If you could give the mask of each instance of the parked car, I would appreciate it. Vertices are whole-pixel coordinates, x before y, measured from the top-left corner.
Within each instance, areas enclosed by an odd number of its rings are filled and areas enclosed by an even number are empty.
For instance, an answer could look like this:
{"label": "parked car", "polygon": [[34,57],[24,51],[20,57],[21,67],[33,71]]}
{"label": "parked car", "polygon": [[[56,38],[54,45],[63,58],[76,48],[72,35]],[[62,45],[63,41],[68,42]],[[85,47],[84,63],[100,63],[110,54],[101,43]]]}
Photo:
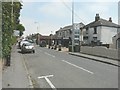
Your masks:
{"label": "parked car", "polygon": [[35,48],[33,44],[31,43],[24,43],[21,48],[21,52],[23,53],[32,52],[30,53],[35,53]]}
{"label": "parked car", "polygon": [[29,41],[27,42],[34,43],[34,41],[30,39],[26,41]]}
{"label": "parked car", "polygon": [[23,44],[28,43],[30,43],[28,41],[24,40],[23,40],[19,42],[19,48],[21,49],[23,45]]}

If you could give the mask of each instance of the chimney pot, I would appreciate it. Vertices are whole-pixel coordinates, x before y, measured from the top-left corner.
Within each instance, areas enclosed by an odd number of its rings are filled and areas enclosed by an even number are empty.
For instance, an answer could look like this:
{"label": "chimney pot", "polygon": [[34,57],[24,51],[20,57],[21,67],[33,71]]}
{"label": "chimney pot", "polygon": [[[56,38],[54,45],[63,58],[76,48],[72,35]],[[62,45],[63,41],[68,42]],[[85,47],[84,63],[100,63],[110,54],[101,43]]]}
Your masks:
{"label": "chimney pot", "polygon": [[100,18],[99,14],[96,14],[95,19],[95,21],[98,21]]}
{"label": "chimney pot", "polygon": [[112,22],[112,18],[110,16],[109,21],[110,22]]}

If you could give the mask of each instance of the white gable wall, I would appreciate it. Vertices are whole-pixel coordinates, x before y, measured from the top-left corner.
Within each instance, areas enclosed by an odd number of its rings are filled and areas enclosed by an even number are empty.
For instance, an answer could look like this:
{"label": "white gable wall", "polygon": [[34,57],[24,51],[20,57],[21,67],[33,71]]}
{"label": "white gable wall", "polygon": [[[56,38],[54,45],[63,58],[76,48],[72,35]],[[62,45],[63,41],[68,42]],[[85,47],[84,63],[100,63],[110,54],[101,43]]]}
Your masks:
{"label": "white gable wall", "polygon": [[102,44],[113,44],[112,41],[112,37],[116,35],[117,33],[117,28],[111,27],[102,26],[101,29],[101,40]]}
{"label": "white gable wall", "polygon": [[88,38],[89,36],[88,40],[88,43],[91,44],[91,42],[93,39],[93,37],[97,37],[97,40],[101,40],[101,26],[98,26],[97,29],[97,34],[94,34],[94,28],[92,27],[93,28],[89,28],[88,33]]}
{"label": "white gable wall", "polygon": [[112,41],[112,37],[116,35],[117,33],[117,28],[104,26],[97,26],[97,34],[94,34],[94,27],[88,29],[88,43],[91,44],[91,42],[93,39],[93,37],[97,37],[97,40],[101,40],[99,41],[102,42],[102,44],[112,44],[113,42]]}

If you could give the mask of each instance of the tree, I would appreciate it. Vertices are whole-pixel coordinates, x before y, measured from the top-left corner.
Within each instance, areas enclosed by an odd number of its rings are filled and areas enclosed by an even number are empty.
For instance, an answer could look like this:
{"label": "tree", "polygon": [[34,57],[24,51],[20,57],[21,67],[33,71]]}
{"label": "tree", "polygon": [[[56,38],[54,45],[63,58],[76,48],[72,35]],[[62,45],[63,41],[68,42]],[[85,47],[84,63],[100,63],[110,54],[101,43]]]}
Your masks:
{"label": "tree", "polygon": [[12,46],[15,42],[16,41],[16,37],[13,36],[13,31],[17,29],[20,30],[22,36],[22,34],[25,29],[23,28],[25,27],[21,25],[23,24],[19,24],[19,20],[20,22],[19,18],[20,14],[20,10],[22,9],[22,5],[19,1],[17,2],[13,2],[13,5],[12,2],[2,2],[2,57],[5,58],[6,58],[6,56],[10,55],[11,51],[11,48]]}
{"label": "tree", "polygon": [[16,29],[20,31],[20,36],[24,35],[23,34],[23,31],[25,31],[25,29],[23,25],[22,24],[18,24],[16,28]]}

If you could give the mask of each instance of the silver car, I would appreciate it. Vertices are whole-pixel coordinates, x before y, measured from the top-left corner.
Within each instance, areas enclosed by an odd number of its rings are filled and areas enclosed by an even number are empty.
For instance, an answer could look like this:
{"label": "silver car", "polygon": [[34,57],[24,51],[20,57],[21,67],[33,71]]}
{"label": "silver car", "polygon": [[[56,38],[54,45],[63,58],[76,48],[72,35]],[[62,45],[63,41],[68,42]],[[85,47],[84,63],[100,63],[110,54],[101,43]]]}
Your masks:
{"label": "silver car", "polygon": [[24,43],[21,48],[21,52],[23,53],[32,52],[30,53],[35,53],[35,48],[33,44],[31,43]]}

